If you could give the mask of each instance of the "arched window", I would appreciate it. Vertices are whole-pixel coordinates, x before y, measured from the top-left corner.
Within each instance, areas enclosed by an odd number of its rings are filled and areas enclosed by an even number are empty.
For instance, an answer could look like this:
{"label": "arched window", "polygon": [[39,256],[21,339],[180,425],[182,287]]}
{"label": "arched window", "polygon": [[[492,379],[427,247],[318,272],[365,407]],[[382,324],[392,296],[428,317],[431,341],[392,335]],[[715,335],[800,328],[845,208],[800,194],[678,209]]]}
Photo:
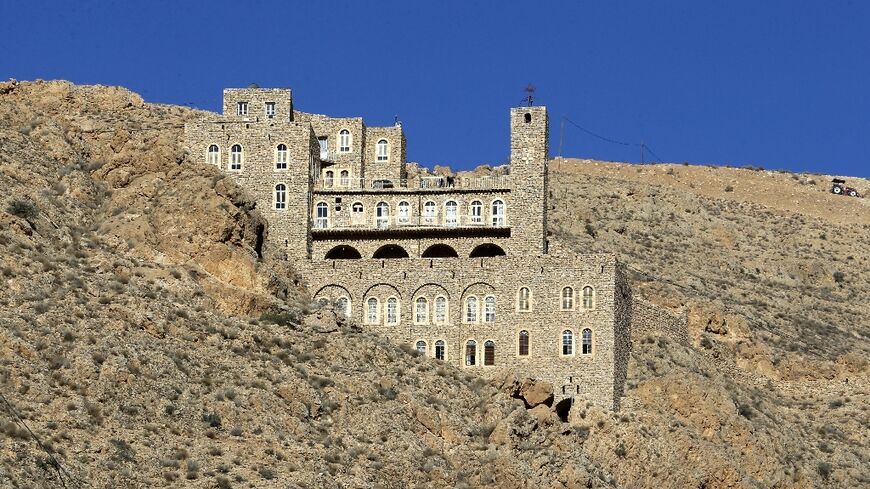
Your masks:
{"label": "arched window", "polygon": [[369,324],[379,324],[379,311],[378,302],[377,298],[372,297],[367,300],[366,321]]}
{"label": "arched window", "polygon": [[574,348],[573,341],[573,334],[571,330],[564,330],[562,333],[562,355],[573,355]]}
{"label": "arched window", "polygon": [[242,146],[238,144],[234,144],[231,148],[230,170],[241,170],[243,162],[243,153]]}
{"label": "arched window", "polygon": [[276,170],[282,170],[287,169],[287,163],[288,159],[287,146],[284,144],[279,144],[276,149]]}
{"label": "arched window", "polygon": [[495,365],[495,346],[493,341],[489,340],[484,343],[484,366],[491,366]]}
{"label": "arched window", "polygon": [[466,299],[466,313],[465,318],[467,323],[476,323],[478,319],[478,301],[475,296],[471,296]]}
{"label": "arched window", "polygon": [[479,201],[476,200],[471,202],[470,207],[470,223],[474,225],[478,225],[483,224],[482,205],[483,204]]}
{"label": "arched window", "polygon": [[423,220],[425,224],[434,225],[436,222],[436,206],[435,202],[431,201],[427,201],[423,207]]}
{"label": "arched window", "polygon": [[425,356],[427,352],[427,345],[425,341],[421,340],[416,342],[416,350],[421,354]]}
{"label": "arched window", "polygon": [[505,218],[504,205],[503,201],[499,200],[492,201],[491,211],[491,215],[492,219],[491,222],[492,226],[500,227],[505,225]]}
{"label": "arched window", "polygon": [[275,209],[286,209],[286,186],[283,184],[277,184],[275,188],[274,203],[275,201]]}
{"label": "arched window", "polygon": [[365,224],[364,208],[363,204],[359,202],[356,202],[351,205],[352,214],[351,218],[354,225],[361,225]]}
{"label": "arched window", "polygon": [[446,345],[445,341],[441,340],[437,340],[435,343],[435,359],[444,361],[446,357]]}
{"label": "arched window", "polygon": [[529,123],[532,121],[532,117],[531,113],[525,113],[524,116],[524,121],[525,123]]}
{"label": "arched window", "polygon": [[484,302],[484,322],[495,322],[496,304],[496,298],[493,296],[486,296]]}
{"label": "arched window", "polygon": [[334,172],[330,170],[329,170],[325,172],[324,182],[324,186],[328,188],[332,188],[334,181]]}
{"label": "arched window", "polygon": [[315,228],[322,229],[326,229],[328,226],[328,204],[321,202],[316,205],[316,209]]}
{"label": "arched window", "polygon": [[349,173],[347,170],[342,170],[340,173],[340,186],[344,187],[348,187],[350,186],[350,182]]}
{"label": "arched window", "polygon": [[410,204],[406,201],[401,201],[398,205],[398,224],[408,224],[410,221]]}
{"label": "arched window", "polygon": [[423,297],[418,297],[415,302],[415,324],[424,324],[428,323],[428,303],[427,299]]}
{"label": "arched window", "polygon": [[530,289],[526,287],[522,287],[518,290],[518,294],[517,307],[518,311],[530,311]]}
{"label": "arched window", "polygon": [[376,161],[387,161],[389,157],[389,144],[386,139],[382,139],[377,142],[376,149]]}
{"label": "arched window", "polygon": [[397,297],[391,297],[387,299],[386,310],[386,323],[392,325],[398,324],[399,320],[399,305]]}
{"label": "arched window", "polygon": [[585,286],[582,290],[582,303],[583,309],[593,309],[594,305],[594,289],[590,286]]}
{"label": "arched window", "polygon": [[342,316],[346,317],[350,317],[350,303],[349,298],[343,296],[336,299],[336,313]]}
{"label": "arched window", "polygon": [[376,227],[379,229],[384,229],[389,227],[390,216],[389,215],[389,205],[385,202],[379,202],[376,206]]}
{"label": "arched window", "polygon": [[574,302],[573,289],[570,287],[563,287],[562,292],[561,310],[573,310],[574,306]]}
{"label": "arched window", "polygon": [[447,304],[447,298],[443,296],[438,296],[435,300],[435,322],[438,324],[442,324],[447,322]]}
{"label": "arched window", "polygon": [[465,358],[465,362],[466,366],[472,366],[476,365],[476,342],[473,340],[469,340],[466,344]]}
{"label": "arched window", "polygon": [[209,146],[207,154],[207,163],[217,166],[219,166],[220,158],[220,148],[216,145],[213,144]]}
{"label": "arched window", "polygon": [[452,200],[450,200],[445,203],[445,225],[449,227],[453,227],[457,226],[457,222],[458,206],[456,202]]}
{"label": "arched window", "polygon": [[587,328],[582,330],[581,337],[581,346],[582,350],[581,351],[584,355],[592,353],[592,333],[591,329]]}
{"label": "arched window", "polygon": [[339,152],[344,153],[350,152],[351,148],[351,136],[350,131],[346,129],[342,129],[339,133]]}
{"label": "arched window", "polygon": [[525,330],[521,330],[519,334],[518,353],[519,356],[529,356],[529,332]]}

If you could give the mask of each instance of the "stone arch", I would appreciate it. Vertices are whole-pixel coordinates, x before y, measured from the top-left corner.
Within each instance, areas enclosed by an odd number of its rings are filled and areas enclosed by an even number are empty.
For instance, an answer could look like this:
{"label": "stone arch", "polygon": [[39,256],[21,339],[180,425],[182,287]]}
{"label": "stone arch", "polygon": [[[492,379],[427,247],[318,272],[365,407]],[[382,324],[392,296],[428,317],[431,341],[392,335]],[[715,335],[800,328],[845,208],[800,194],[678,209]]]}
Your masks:
{"label": "stone arch", "polygon": [[432,299],[439,295],[443,295],[449,300],[451,297],[447,289],[440,284],[434,283],[425,283],[415,289],[411,295],[412,298],[422,295],[426,296]]}
{"label": "stone arch", "polygon": [[322,298],[326,298],[333,301],[342,296],[345,296],[352,300],[354,299],[351,293],[343,286],[336,284],[327,284],[316,291],[313,296],[314,300],[316,301]]}
{"label": "stone arch", "polygon": [[329,260],[352,259],[361,259],[361,255],[357,249],[348,245],[338,245],[329,250],[325,255],[325,259]]}
{"label": "stone arch", "polygon": [[470,284],[463,289],[461,296],[463,300],[469,295],[477,295],[481,296],[481,301],[485,295],[495,295],[496,290],[494,286],[488,283],[484,282],[476,282],[471,284]]}
{"label": "stone arch", "polygon": [[[385,283],[377,283],[372,285],[367,289],[365,291],[362,296],[364,300],[368,298],[377,294],[383,295],[385,297],[388,295],[394,295],[401,300],[403,296],[397,287],[391,284]],[[377,290],[379,289],[386,289],[384,290]]]}
{"label": "stone arch", "polygon": [[449,258],[458,257],[458,254],[454,248],[446,244],[438,243],[430,246],[420,255],[424,258]]}
{"label": "stone arch", "polygon": [[473,258],[482,257],[486,257],[505,256],[506,254],[504,250],[500,246],[493,243],[485,243],[475,247],[470,253],[469,257]]}
{"label": "stone arch", "polygon": [[388,259],[405,258],[409,258],[407,251],[402,247],[396,244],[390,244],[379,247],[374,253],[373,256],[374,259]]}

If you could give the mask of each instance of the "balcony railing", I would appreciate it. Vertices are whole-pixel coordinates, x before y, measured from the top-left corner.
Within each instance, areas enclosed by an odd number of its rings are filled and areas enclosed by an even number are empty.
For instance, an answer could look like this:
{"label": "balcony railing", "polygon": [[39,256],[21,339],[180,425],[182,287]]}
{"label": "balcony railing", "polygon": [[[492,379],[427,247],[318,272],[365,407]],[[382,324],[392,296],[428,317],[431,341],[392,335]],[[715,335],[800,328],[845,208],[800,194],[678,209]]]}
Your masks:
{"label": "balcony railing", "polygon": [[447,177],[431,176],[408,179],[376,179],[345,177],[336,174],[332,178],[322,177],[315,180],[315,189],[344,190],[373,190],[396,189],[411,190],[422,189],[429,190],[478,189],[482,190],[503,189],[510,189],[510,176],[456,177]]}
{"label": "balcony railing", "polygon": [[455,216],[447,215],[428,216],[424,215],[418,216],[398,216],[392,215],[375,217],[359,218],[351,217],[347,219],[341,218],[317,218],[313,220],[312,225],[314,229],[357,229],[361,230],[368,229],[393,230],[398,229],[431,228],[504,228],[509,226],[504,217],[460,215]]}

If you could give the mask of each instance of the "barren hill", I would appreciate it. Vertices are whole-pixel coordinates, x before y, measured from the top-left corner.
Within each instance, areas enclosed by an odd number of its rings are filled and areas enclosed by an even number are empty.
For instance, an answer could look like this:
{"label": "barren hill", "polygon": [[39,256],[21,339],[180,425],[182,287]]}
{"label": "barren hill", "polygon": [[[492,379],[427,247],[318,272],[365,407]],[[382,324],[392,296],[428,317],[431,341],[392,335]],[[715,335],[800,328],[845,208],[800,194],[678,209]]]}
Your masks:
{"label": "barren hill", "polygon": [[577,403],[564,421],[546,404],[546,385],[508,378],[489,384],[338,320],[330,310],[312,307],[293,270],[262,245],[269,228],[249,198],[216,170],[188,157],[180,146],[182,123],[202,114],[182,107],[148,104],[126,89],[55,82],[9,83],[0,84],[0,299],[0,487],[135,487],[171,486],[214,487],[855,487],[868,483],[867,464],[868,209],[863,201],[827,194],[824,177],[694,166],[638,166],[582,161],[553,163],[551,179],[555,235],[579,250],[614,251],[634,270],[634,286],[654,302],[689,311],[694,346],[651,335],[634,341],[624,410],[611,414]]}

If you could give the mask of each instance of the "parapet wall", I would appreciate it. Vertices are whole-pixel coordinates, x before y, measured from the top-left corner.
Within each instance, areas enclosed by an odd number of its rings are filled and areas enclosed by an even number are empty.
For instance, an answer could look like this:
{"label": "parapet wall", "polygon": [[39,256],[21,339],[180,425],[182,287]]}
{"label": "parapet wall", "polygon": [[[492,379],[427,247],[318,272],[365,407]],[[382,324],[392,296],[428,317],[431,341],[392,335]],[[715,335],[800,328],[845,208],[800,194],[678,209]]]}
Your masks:
{"label": "parapet wall", "polygon": [[660,306],[654,304],[635,295],[632,299],[631,324],[631,341],[639,341],[647,336],[664,336],[676,341],[687,345],[691,344],[688,332],[687,319],[686,314],[676,314]]}

